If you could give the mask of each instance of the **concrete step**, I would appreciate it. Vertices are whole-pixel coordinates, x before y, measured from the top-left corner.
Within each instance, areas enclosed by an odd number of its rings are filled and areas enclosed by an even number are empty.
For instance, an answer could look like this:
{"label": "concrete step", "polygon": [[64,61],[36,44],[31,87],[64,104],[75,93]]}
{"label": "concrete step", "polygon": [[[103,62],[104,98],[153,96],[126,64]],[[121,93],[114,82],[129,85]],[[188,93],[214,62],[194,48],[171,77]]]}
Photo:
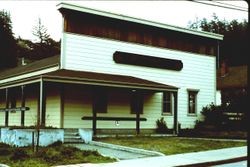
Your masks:
{"label": "concrete step", "polygon": [[79,136],[64,136],[64,139],[81,139],[81,137]]}
{"label": "concrete step", "polygon": [[81,139],[75,139],[69,138],[71,139],[64,139],[64,143],[83,143],[85,142]]}
{"label": "concrete step", "polygon": [[64,133],[65,136],[79,136],[79,133],[69,132]]}
{"label": "concrete step", "polygon": [[78,129],[65,129],[64,134],[64,143],[84,143],[84,142],[81,138],[79,134]]}

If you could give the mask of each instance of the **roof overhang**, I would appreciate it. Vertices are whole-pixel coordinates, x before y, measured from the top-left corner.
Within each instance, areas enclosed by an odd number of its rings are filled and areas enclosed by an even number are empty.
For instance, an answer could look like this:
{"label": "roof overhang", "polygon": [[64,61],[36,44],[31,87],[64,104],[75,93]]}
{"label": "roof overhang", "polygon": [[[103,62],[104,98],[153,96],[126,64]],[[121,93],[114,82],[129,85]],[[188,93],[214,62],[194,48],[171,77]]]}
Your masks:
{"label": "roof overhang", "polygon": [[178,91],[178,88],[173,86],[168,85],[143,79],[135,77],[122,75],[118,75],[99,73],[88,72],[84,72],[68,70],[62,70],[64,69],[60,70],[59,70],[36,76],[3,84],[0,85],[0,89],[2,89],[10,87],[14,87],[22,85],[36,83],[41,81],[41,80],[50,82],[63,83],[78,84],[96,86],[100,86],[118,88],[124,88],[140,90],[145,90],[158,92],[167,91]]}
{"label": "roof overhang", "polygon": [[175,31],[179,32],[186,33],[198,36],[214,39],[219,40],[223,40],[223,35],[213,33],[189,29],[181,27],[156,22],[143,19],[136,18],[124,15],[118,14],[116,14],[109,12],[93,9],[72,4],[65,3],[61,3],[57,5],[58,10],[65,9],[72,10],[80,12],[88,13],[90,14],[102,16],[117,19],[132,22],[146,25]]}
{"label": "roof overhang", "polygon": [[122,88],[137,89],[155,91],[176,91],[179,89],[176,87],[160,83],[147,80],[135,77],[122,75],[117,75],[101,73],[87,72],[80,71],[64,70],[62,70],[64,69],[53,72],[47,73],[42,76],[44,81],[48,81],[66,83],[75,83],[87,85],[92,85],[110,87]]}

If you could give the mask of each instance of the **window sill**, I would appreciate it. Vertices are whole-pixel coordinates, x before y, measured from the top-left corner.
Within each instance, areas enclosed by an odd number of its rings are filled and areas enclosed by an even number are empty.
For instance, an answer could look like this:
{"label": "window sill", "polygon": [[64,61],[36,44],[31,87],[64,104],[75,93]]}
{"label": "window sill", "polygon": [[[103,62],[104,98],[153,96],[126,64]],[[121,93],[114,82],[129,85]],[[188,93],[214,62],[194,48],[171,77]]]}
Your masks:
{"label": "window sill", "polygon": [[190,113],[186,115],[192,117],[197,117],[197,114],[196,113],[192,114]]}
{"label": "window sill", "polygon": [[173,116],[173,114],[171,113],[162,113],[162,116]]}

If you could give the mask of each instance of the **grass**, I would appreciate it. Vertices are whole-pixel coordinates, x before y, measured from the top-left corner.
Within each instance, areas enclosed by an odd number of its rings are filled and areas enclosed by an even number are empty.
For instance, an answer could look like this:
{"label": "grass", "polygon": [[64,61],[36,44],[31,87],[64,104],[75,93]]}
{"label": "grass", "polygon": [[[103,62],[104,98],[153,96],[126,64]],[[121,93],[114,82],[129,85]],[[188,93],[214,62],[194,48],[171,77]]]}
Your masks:
{"label": "grass", "polygon": [[83,151],[77,148],[69,146],[65,146],[61,144],[56,144],[46,147],[40,147],[37,153],[34,153],[32,148],[30,147],[23,147],[21,148],[11,147],[8,145],[1,143],[0,144],[0,162],[4,164],[8,165],[12,167],[47,167],[57,165],[73,164],[84,163],[100,163],[111,162],[115,161],[115,160],[108,157],[104,157],[100,155],[97,151]]}
{"label": "grass", "polygon": [[130,137],[102,138],[98,138],[94,140],[98,141],[115,144],[132,147],[155,151],[163,153],[166,155],[177,154],[182,153],[195,152],[209,150],[232,147],[245,146],[248,144],[246,142],[226,141],[221,141],[197,139],[191,139],[175,137],[152,137],[141,136],[137,137]]}

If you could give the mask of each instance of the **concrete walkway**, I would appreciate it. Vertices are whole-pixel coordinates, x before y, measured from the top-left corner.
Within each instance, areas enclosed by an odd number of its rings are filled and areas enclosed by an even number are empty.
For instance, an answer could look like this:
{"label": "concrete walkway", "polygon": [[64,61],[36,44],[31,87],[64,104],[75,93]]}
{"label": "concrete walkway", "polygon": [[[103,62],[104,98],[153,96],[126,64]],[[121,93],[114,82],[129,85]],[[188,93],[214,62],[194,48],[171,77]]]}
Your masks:
{"label": "concrete walkway", "polygon": [[162,167],[183,166],[194,166],[194,164],[207,163],[211,162],[215,162],[233,159],[247,156],[247,146],[243,146],[245,147],[240,147],[228,148],[216,150],[207,151],[190,153],[171,155],[167,156],[151,157],[135,159],[119,161],[118,162],[101,164],[85,164],[69,165],[59,166],[62,167],[126,167],[133,166],[154,167]]}
{"label": "concrete walkway", "polygon": [[139,159],[137,158],[149,157],[149,155],[142,154],[138,153],[136,153],[129,151],[119,150],[117,149],[104,147],[95,145],[83,144],[68,144],[70,145],[78,148],[82,150],[87,150],[98,151],[101,155],[110,157],[114,158],[118,160]]}

